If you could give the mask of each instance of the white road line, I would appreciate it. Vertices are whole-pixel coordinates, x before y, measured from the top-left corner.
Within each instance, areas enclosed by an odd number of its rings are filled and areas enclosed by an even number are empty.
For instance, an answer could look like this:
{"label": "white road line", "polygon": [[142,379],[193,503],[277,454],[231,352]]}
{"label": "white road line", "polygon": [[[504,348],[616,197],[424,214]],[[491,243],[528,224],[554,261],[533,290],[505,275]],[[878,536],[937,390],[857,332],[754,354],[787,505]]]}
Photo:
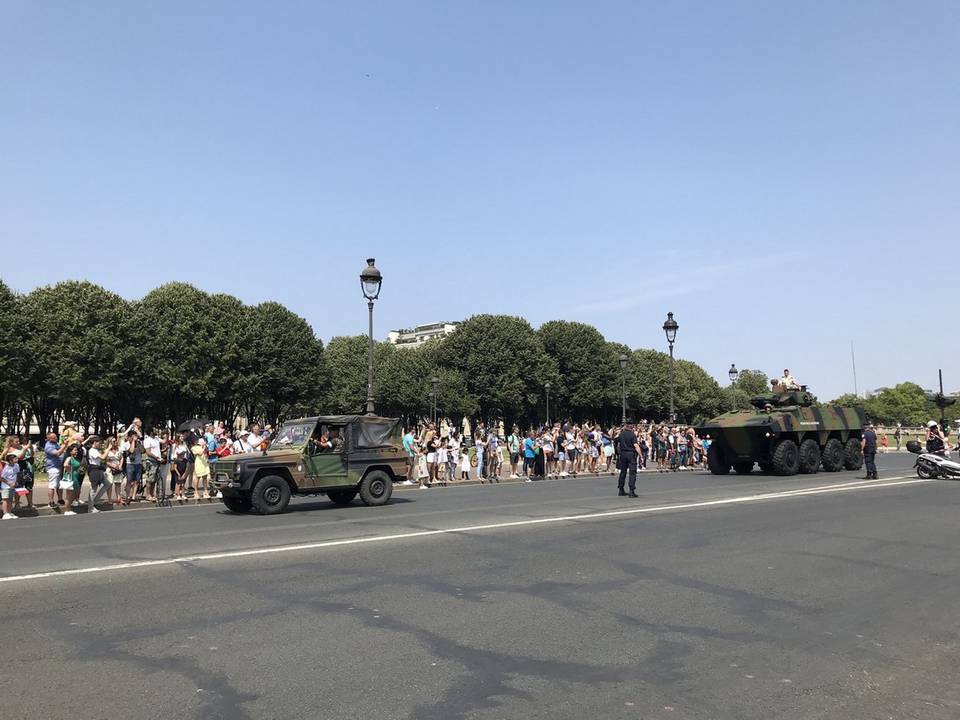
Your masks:
{"label": "white road line", "polygon": [[671,511],[689,510],[797,497],[857,491],[934,482],[916,478],[905,479],[905,476],[879,480],[863,481],[825,486],[816,486],[786,491],[667,505],[631,508],[618,510],[520,520],[442,529],[409,532],[252,549],[211,553],[154,560],[137,561],[110,565],[52,571],[14,576],[0,577],[0,583],[7,583],[58,577],[110,572],[183,563],[218,560],[328,548],[332,547],[409,539],[448,534],[463,533],[508,528],[621,517]]}

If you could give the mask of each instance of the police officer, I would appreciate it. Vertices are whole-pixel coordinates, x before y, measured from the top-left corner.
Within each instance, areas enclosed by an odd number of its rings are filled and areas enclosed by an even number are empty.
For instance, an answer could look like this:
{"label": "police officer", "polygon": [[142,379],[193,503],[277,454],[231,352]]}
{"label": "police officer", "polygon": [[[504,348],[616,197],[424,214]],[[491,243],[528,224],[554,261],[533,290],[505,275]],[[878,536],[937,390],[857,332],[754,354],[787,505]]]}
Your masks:
{"label": "police officer", "polygon": [[875,461],[877,449],[877,437],[873,423],[869,423],[863,433],[861,440],[861,446],[866,472],[864,479],[878,479],[877,471]]}
{"label": "police officer", "polygon": [[618,450],[620,469],[618,485],[619,489],[618,496],[627,496],[625,489],[625,482],[629,471],[629,497],[637,499],[636,488],[637,464],[640,451],[638,440],[634,430],[634,424],[632,420],[628,420],[618,437]]}

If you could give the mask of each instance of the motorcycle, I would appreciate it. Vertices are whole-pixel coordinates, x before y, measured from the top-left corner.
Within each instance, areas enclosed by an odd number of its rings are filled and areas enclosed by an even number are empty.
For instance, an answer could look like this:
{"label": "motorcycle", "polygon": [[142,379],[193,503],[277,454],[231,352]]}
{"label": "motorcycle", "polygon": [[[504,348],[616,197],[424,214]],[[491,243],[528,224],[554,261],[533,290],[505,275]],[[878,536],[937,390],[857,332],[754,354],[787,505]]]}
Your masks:
{"label": "motorcycle", "polygon": [[910,440],[907,444],[907,451],[918,455],[914,466],[918,476],[923,479],[960,479],[960,463],[951,460],[944,456],[924,451],[919,442]]}

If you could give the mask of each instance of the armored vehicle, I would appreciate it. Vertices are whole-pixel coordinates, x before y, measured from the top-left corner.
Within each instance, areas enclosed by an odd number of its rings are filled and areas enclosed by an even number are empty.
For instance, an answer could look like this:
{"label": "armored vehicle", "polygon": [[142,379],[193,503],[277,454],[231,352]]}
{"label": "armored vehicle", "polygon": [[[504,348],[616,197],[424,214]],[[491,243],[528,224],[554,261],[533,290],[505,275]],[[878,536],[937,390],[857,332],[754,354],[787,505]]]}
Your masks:
{"label": "armored vehicle", "polygon": [[400,420],[359,414],[305,418],[288,421],[279,429],[267,450],[225,457],[212,464],[213,486],[221,493],[225,507],[234,512],[280,513],[286,508],[292,495],[325,495],[337,505],[348,505],[358,496],[364,504],[372,506],[387,504],[392,494],[393,481],[404,476],[405,467]]}
{"label": "armored vehicle", "polygon": [[799,389],[760,396],[752,399],[753,410],[730,412],[713,419],[697,428],[698,436],[709,439],[708,466],[713,474],[726,475],[733,468],[739,475],[751,472],[756,462],[764,472],[784,476],[815,473],[822,467],[825,471],[858,470],[863,462],[860,441],[865,421],[862,407],[814,406],[814,399],[803,386]]}

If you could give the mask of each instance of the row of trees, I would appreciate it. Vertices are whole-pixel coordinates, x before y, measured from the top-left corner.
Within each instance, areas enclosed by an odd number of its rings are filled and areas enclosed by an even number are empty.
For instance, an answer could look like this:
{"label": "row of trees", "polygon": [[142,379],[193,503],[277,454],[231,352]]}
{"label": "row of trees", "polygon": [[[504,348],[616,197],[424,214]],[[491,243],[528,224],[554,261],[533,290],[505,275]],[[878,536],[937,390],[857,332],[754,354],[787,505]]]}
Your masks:
{"label": "row of trees", "polygon": [[[138,415],[148,422],[179,421],[200,415],[232,422],[239,416],[274,423],[298,414],[363,412],[366,395],[367,340],[364,336],[334,337],[326,348],[305,320],[273,301],[249,307],[227,294],[209,294],[181,282],[165,285],[132,302],[91,283],[69,281],[18,296],[0,282],[0,405],[5,432],[20,432],[35,422],[42,430],[71,418],[105,433]],[[546,419],[546,383],[550,383],[550,417],[613,422],[620,417],[621,391],[625,387],[630,414],[638,418],[668,418],[670,363],[667,353],[608,342],[595,327],[581,323],[553,320],[536,329],[519,317],[480,314],[467,320],[452,335],[409,349],[378,342],[374,352],[377,412],[412,419],[430,417],[432,377],[438,378],[436,406],[443,415],[459,420],[462,416],[527,424]],[[744,370],[733,388],[723,388],[696,363],[680,359],[675,363],[677,417],[690,423],[734,407],[749,408],[749,399],[768,388],[764,372]],[[916,398],[917,385],[905,384],[867,401],[869,415],[884,422],[915,422],[930,414],[929,403]],[[621,373],[619,357],[628,356],[626,371]]]}
{"label": "row of trees", "polygon": [[[941,411],[932,397],[925,392],[919,385],[907,381],[890,388],[886,388],[863,400],[852,394],[842,396],[833,401],[840,404],[863,404],[867,417],[878,423],[891,426],[901,423],[907,426],[922,426],[931,419],[939,421]],[[952,422],[960,417],[960,404],[953,404],[945,409],[945,420]]]}

